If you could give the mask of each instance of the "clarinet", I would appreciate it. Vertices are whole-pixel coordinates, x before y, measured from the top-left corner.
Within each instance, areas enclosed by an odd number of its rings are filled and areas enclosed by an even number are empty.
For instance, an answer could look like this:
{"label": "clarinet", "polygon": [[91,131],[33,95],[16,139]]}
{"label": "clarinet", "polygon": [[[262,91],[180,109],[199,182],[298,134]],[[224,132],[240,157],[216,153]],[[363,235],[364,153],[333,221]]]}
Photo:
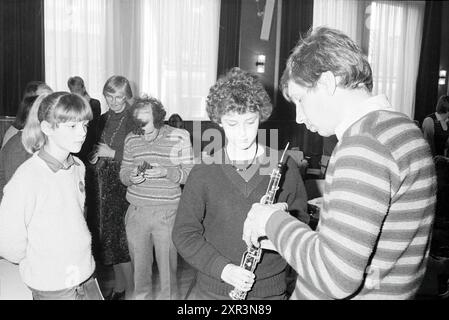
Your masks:
{"label": "clarinet", "polygon": [[[275,200],[276,193],[279,188],[279,184],[281,177],[281,171],[284,163],[283,162],[284,157],[290,143],[287,143],[280,160],[277,165],[273,170],[270,176],[270,180],[265,195],[261,198],[260,203],[263,204],[273,204]],[[251,244],[243,254],[241,261],[240,266],[246,270],[253,272],[260,260],[262,255],[262,250],[261,246],[257,247]],[[246,300],[247,292],[234,288],[229,294],[232,300]]]}

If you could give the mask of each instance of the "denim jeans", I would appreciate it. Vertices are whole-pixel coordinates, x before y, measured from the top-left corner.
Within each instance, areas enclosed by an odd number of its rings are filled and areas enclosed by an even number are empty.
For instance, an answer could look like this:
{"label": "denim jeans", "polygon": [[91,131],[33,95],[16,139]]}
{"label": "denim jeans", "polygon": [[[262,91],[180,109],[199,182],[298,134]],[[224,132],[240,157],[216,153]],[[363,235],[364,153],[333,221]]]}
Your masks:
{"label": "denim jeans", "polygon": [[153,246],[160,276],[161,286],[161,290],[157,299],[168,300],[175,299],[176,289],[177,252],[172,241],[171,235],[176,215],[176,208],[172,206],[162,206],[138,207],[130,205],[125,217],[126,232],[128,241],[129,250],[134,269],[134,276],[135,298],[138,300],[147,300],[151,299],[152,291],[152,282]]}
{"label": "denim jeans", "polygon": [[92,276],[82,283],[77,286],[61,290],[55,291],[42,291],[31,288],[30,289],[32,292],[33,300],[104,300],[95,278]]}

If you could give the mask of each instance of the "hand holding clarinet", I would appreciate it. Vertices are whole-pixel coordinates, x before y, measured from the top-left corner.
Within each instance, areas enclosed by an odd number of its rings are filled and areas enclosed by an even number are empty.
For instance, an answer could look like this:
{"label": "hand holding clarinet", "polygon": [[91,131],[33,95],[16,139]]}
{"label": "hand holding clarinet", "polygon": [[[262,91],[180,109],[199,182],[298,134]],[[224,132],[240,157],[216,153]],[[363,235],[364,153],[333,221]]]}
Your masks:
{"label": "hand holding clarinet", "polygon": [[[279,210],[287,210],[287,203],[282,203],[274,204],[276,195],[281,177],[281,173],[284,163],[284,157],[290,143],[287,143],[281,158],[279,162],[270,175],[270,180],[265,194],[261,199],[259,204],[253,204],[253,205],[244,224],[243,233],[243,239],[246,243],[248,247],[246,251],[242,256],[241,267],[249,271],[254,272],[262,256],[262,249],[267,249],[274,250],[274,247],[270,241],[266,238],[265,225],[271,214]],[[245,291],[235,287],[229,294],[233,300],[244,300],[249,290]]]}

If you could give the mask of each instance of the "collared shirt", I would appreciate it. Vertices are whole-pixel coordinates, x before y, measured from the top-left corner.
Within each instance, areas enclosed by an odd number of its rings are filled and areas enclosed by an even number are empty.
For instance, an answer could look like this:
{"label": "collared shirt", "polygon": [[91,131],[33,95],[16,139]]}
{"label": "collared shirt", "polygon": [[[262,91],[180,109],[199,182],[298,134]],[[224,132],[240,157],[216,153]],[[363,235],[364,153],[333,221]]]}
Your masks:
{"label": "collared shirt", "polygon": [[76,165],[79,166],[79,164],[70,153],[67,159],[67,166],[65,166],[42,148],[41,150],[40,148],[38,155],[41,159],[45,161],[45,162],[51,170],[55,173],[60,170],[62,169],[64,170],[68,170],[72,165]]}
{"label": "collared shirt", "polygon": [[387,98],[384,94],[382,94],[375,96],[371,97],[364,101],[356,111],[350,116],[345,119],[336,127],[335,132],[338,140],[342,140],[341,139],[345,131],[353,124],[362,118],[369,113],[380,110],[395,111],[391,105]]}

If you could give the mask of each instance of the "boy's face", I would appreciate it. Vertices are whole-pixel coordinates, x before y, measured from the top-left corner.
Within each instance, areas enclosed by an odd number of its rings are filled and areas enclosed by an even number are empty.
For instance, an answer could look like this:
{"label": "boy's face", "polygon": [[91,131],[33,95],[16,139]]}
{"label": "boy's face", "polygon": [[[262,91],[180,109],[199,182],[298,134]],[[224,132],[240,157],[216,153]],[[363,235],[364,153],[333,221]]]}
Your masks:
{"label": "boy's face", "polygon": [[292,81],[289,81],[288,86],[288,94],[291,99],[296,105],[296,123],[304,123],[309,130],[313,132],[317,132],[322,136],[330,136],[335,134],[335,129],[338,124],[338,117],[335,113],[336,108],[335,107],[332,95],[329,95],[328,91],[319,83],[312,89],[301,86]]}
{"label": "boy's face", "polygon": [[245,150],[252,146],[255,142],[257,135],[259,124],[259,113],[249,112],[242,114],[232,112],[226,114],[222,116],[221,121],[221,126],[224,131],[229,144],[237,150]]}
{"label": "boy's face", "polygon": [[62,151],[70,152],[75,153],[79,152],[84,142],[86,136],[88,121],[86,120],[84,121],[69,121],[61,123],[49,129],[45,132],[47,136],[48,140],[52,145],[52,147],[56,147]]}

